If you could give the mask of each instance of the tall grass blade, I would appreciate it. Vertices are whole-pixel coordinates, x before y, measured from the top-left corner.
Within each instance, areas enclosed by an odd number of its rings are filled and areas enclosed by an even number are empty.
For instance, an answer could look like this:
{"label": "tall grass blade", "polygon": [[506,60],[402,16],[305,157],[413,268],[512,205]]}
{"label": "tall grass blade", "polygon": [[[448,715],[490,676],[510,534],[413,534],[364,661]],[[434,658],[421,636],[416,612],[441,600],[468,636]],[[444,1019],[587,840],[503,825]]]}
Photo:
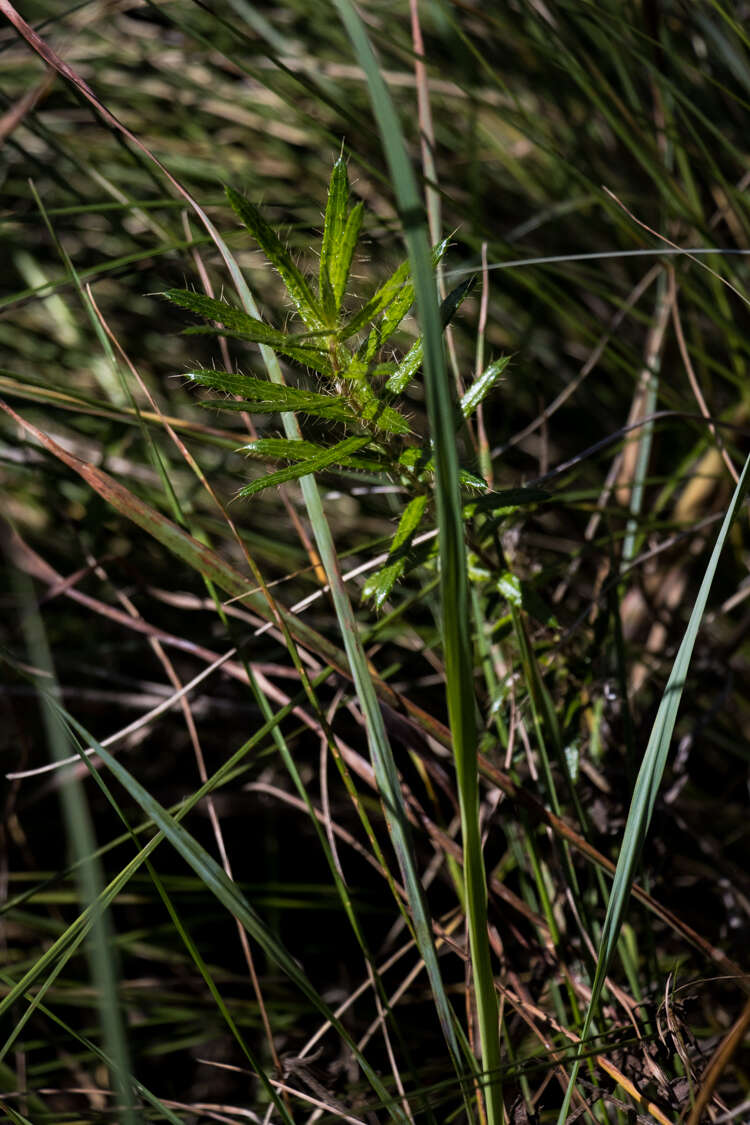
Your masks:
{"label": "tall grass blade", "polygon": [[424,346],[425,383],[436,466],[436,494],[440,552],[442,632],[445,657],[448,706],[458,784],[464,852],[464,880],[476,1000],[484,1070],[487,1081],[484,1094],[489,1125],[503,1125],[503,1107],[499,1083],[500,1063],[498,1013],[487,932],[487,892],[479,824],[478,764],[472,653],[468,629],[469,609],[458,464],[455,442],[455,408],[445,367],[441,321],[430,254],[426,217],[406,151],[401,127],[361,19],[350,0],[334,1],[366,76],[373,107],[388,162],[408,246]]}
{"label": "tall grass blade", "polygon": [[403,1114],[393,1105],[388,1093],[375,1072],[364,1059],[346,1030],[319,995],[304,972],[251,906],[234,881],[229,878],[223,869],[193,836],[152,797],[150,793],[68,713],[66,719],[89,746],[93,746],[108,768],[199,877],[203,883],[244,927],[270,959],[275,963],[332,1024],[354,1051],[365,1074],[384,1105],[389,1105],[394,1121],[403,1122]]}
{"label": "tall grass blade", "polygon": [[[122,1015],[116,959],[113,955],[113,935],[109,914],[98,910],[93,917],[87,947],[91,976],[104,1044],[114,1064],[111,1070],[111,1079],[118,1096],[118,1109],[123,1125],[137,1125],[138,1119],[132,1088],[128,1077],[131,1073],[130,1054]],[[96,843],[88,805],[80,779],[70,778],[61,791],[61,801],[67,835],[74,858],[78,861],[77,878],[79,899],[87,907],[94,908],[103,887],[101,864],[96,855]],[[57,693],[57,688],[50,650],[30,579],[16,573],[22,603],[22,622],[32,663],[45,677],[50,677]],[[68,734],[53,703],[53,696],[43,690],[41,676],[37,682],[47,741],[55,760],[63,762],[70,752]]]}
{"label": "tall grass blade", "polygon": [[[666,765],[670,744],[695,642],[724,544],[744,497],[750,478],[750,455],[735,490],[704,574],[694,606],[656,715],[649,740],[636,781],[605,917],[591,995],[580,1039],[585,1043],[619,936],[639,861]],[[573,1066],[567,1091],[558,1119],[558,1125],[564,1125],[580,1065],[578,1058]]]}

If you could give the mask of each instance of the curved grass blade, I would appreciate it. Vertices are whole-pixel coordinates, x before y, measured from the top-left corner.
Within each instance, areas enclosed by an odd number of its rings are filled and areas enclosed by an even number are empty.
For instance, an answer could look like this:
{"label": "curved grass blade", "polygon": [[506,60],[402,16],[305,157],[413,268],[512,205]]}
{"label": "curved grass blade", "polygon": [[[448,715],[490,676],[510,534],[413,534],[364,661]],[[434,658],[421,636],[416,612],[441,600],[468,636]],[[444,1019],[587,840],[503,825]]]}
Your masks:
{"label": "curved grass blade", "polygon": [[[334,1],[366,76],[404,226],[412,266],[423,339],[428,410],[437,467],[436,492],[440,552],[442,621],[448,704],[458,782],[464,851],[464,881],[483,1065],[488,1081],[484,1094],[489,1125],[503,1125],[503,1107],[499,1084],[500,1066],[498,1009],[492,973],[487,928],[487,893],[479,825],[478,757],[472,658],[468,631],[469,607],[457,454],[455,446],[455,410],[444,360],[441,322],[429,249],[424,210],[408,158],[400,123],[376,60],[364,26],[351,0]],[[456,1039],[447,1038],[452,1051]],[[453,1053],[457,1069],[462,1061]]]}
{"label": "curved grass blade", "polygon": [[[719,532],[659,707],[635,785],[613,881],[602,932],[591,996],[581,1035],[582,1043],[586,1040],[621,929],[635,876],[666,765],[672,736],[694,646],[724,543],[744,498],[750,479],[750,457],[748,457]],[[567,1091],[558,1119],[558,1125],[564,1125],[581,1062],[578,1057],[573,1066]]]}
{"label": "curved grass blade", "polygon": [[318,330],[326,327],[322,311],[307,282],[273,229],[266,221],[257,208],[244,197],[227,185],[225,191],[230,204],[238,217],[261,247],[269,261],[279,273],[296,308],[307,327],[312,330]]}
{"label": "curved grass blade", "polygon": [[[113,1063],[110,1073],[120,1103],[120,1112],[124,1125],[137,1125],[138,1114],[132,1088],[129,1044],[123,1021],[116,960],[113,956],[113,936],[110,915],[97,910],[93,915],[87,950],[92,983],[96,997],[103,1039]],[[61,801],[67,836],[72,851],[79,862],[76,877],[80,901],[92,909],[103,889],[102,867],[99,860],[89,806],[80,779],[69,779],[70,783],[61,788]],[[32,663],[46,676],[52,677],[55,694],[58,690],[48,641],[29,577],[14,572],[20,587],[22,602],[22,622]],[[69,738],[54,703],[54,695],[42,689],[40,676],[36,681],[47,740],[53,757],[62,762],[69,756]]]}
{"label": "curved grass blade", "polygon": [[123,765],[98,743],[84,727],[54,701],[49,702],[87,744],[92,746],[110,771],[198,876],[203,884],[244,927],[268,957],[300,990],[331,1024],[353,1052],[368,1081],[394,1120],[403,1125],[405,1118],[374,1070],[365,1060],[351,1036],[319,995],[302,969],[252,907],[236,884],[206,850],[133,776]]}

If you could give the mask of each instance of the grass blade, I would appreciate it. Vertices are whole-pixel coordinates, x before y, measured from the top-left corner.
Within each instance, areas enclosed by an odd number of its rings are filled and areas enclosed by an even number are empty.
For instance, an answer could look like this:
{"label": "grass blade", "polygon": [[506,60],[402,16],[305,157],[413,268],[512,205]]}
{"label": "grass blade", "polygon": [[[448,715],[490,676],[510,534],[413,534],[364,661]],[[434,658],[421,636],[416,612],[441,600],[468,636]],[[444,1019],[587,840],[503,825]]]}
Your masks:
{"label": "grass blade", "polygon": [[468,630],[469,608],[453,404],[445,366],[440,316],[429,247],[426,218],[406,151],[401,127],[362,22],[350,0],[334,0],[365,74],[397,197],[410,257],[424,344],[424,361],[428,406],[436,466],[436,495],[440,550],[442,625],[448,704],[458,783],[464,851],[464,880],[483,1064],[487,1082],[484,1093],[489,1125],[502,1125],[503,1111],[499,1080],[500,1061],[498,1011],[491,966],[487,927],[487,893],[479,821],[477,738],[471,648]]}
{"label": "grass blade", "polygon": [[[666,765],[672,736],[695,642],[724,544],[744,497],[750,476],[750,457],[748,457],[723,522],[707,567],[657,713],[636,782],[614,877],[602,932],[592,992],[581,1035],[584,1042],[590,1030],[593,1014],[597,1007],[610,963],[616,947],[639,861]],[[580,1064],[578,1058],[573,1067],[566,1096],[558,1118],[558,1125],[564,1125]]]}

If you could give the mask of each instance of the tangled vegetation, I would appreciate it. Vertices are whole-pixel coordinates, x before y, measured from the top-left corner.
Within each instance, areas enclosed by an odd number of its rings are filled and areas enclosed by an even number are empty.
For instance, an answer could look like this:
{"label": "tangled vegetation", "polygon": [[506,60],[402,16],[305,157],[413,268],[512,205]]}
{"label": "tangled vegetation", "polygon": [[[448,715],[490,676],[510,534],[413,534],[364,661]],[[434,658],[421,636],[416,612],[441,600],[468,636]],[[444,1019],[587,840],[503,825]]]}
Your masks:
{"label": "tangled vegetation", "polygon": [[739,4],[658,0],[478,3],[448,0],[251,4],[244,0],[87,0],[70,5],[1,2],[4,277],[0,297],[0,536],[5,595],[1,640],[3,815],[0,825],[0,1109],[10,1122],[385,1122],[412,1123],[741,1122],[750,1118],[748,969],[748,559],[746,512],[749,45]]}

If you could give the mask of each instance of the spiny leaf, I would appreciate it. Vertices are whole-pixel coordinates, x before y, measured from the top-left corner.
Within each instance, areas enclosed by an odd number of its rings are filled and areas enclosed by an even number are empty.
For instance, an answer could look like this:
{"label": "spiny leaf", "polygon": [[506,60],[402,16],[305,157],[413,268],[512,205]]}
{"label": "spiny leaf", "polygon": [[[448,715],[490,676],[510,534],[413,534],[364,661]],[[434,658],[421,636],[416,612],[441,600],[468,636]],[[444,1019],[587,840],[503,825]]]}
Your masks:
{"label": "spiny leaf", "polygon": [[[373,296],[343,328],[338,336],[341,341],[345,340],[362,329],[384,310],[397,300],[397,310],[393,315],[393,322],[388,335],[392,334],[411,306],[414,300],[414,291],[409,262],[407,261],[400,265],[387,281],[382,284]],[[444,240],[432,249],[432,267],[437,266],[447,250],[449,244],[448,240]]]}
{"label": "spiny leaf", "polygon": [[366,446],[370,441],[369,437],[350,437],[332,447],[324,449],[322,453],[269,475],[251,482],[238,492],[238,498],[248,498],[266,488],[313,474],[333,464],[339,464],[348,457]]}
{"label": "spiny leaf", "polygon": [[226,195],[235,213],[261,247],[269,261],[279,273],[283,280],[289,295],[307,327],[314,330],[325,327],[323,314],[307,282],[273,229],[265,220],[255,206],[231,187],[225,186]]}
{"label": "spiny leaf", "polygon": [[368,579],[363,589],[362,596],[363,600],[373,598],[376,610],[380,609],[389,595],[396,581],[402,576],[406,567],[408,550],[414,535],[422,519],[427,503],[427,496],[423,494],[413,498],[404,510],[390,548],[388,559],[384,567]]}
{"label": "spiny leaf", "polygon": [[202,405],[221,409],[246,410],[251,413],[266,414],[287,411],[302,412],[326,419],[357,424],[359,419],[341,398],[317,393],[240,374],[211,370],[201,370],[191,373],[189,377],[201,385],[240,396],[241,402],[216,400]]}
{"label": "spiny leaf", "polygon": [[366,382],[357,385],[357,394],[360,400],[362,417],[375,424],[377,428],[387,433],[406,435],[412,431],[407,420],[399,411],[394,409],[378,398]]}
{"label": "spiny leaf", "polygon": [[[239,449],[251,457],[266,460],[284,460],[299,461],[317,457],[327,452],[327,448],[302,439],[262,438],[248,443]],[[375,472],[382,472],[384,467],[382,461],[355,456],[340,459],[340,465]]]}
{"label": "spiny leaf", "polygon": [[172,302],[200,316],[218,323],[223,327],[212,325],[193,326],[184,330],[184,335],[222,335],[270,346],[275,350],[321,373],[328,375],[332,373],[330,360],[327,353],[306,343],[310,335],[317,336],[328,333],[324,330],[301,336],[290,336],[257,319],[225,302],[186,290],[166,290],[163,295]]}
{"label": "spiny leaf", "polygon": [[393,394],[398,394],[403,392],[412,380],[422,365],[424,354],[421,336],[411,347],[386,384],[386,389]]}
{"label": "spiny leaf", "polygon": [[408,261],[402,263],[393,273],[390,278],[381,285],[371,299],[364,305],[360,309],[341,330],[339,334],[339,340],[344,341],[362,329],[371,321],[401,293],[405,286],[409,286],[410,269]]}
{"label": "spiny leaf", "polygon": [[276,340],[285,338],[284,334],[271,326],[253,317],[225,301],[209,297],[204,294],[182,289],[170,289],[161,294],[173,303],[205,319],[216,322],[229,330],[236,330],[244,334],[257,333],[257,342],[273,344]]}
{"label": "spiny leaf", "polygon": [[339,158],[334,165],[330,180],[321,248],[319,272],[319,296],[327,322],[331,324],[335,323],[338,307],[331,272],[332,265],[339,252],[346,221],[346,213],[349,189],[346,167],[343,158]]}
{"label": "spiny leaf", "polygon": [[336,312],[340,309],[351,267],[355,248],[359,237],[364,211],[364,206],[362,202],[358,202],[349,214],[339,245],[338,250],[329,267],[329,274],[336,304]]}
{"label": "spiny leaf", "polygon": [[414,289],[413,284],[410,280],[403,287],[397,296],[386,309],[379,323],[373,326],[363,347],[363,353],[369,362],[395,332],[414,303]]}
{"label": "spiny leaf", "polygon": [[[411,348],[386,383],[386,389],[393,394],[402,393],[406,388],[422,365],[423,357],[423,344],[420,336]],[[475,278],[471,277],[449,293],[441,304],[440,309],[440,319],[443,329],[448,325],[475,283]]]}
{"label": "spiny leaf", "polygon": [[[415,447],[409,447],[401,453],[398,460],[401,465],[417,473],[420,477],[424,474],[434,474],[435,468],[433,456],[426,447],[419,448]],[[485,490],[487,486],[485,480],[466,469],[459,467],[459,482],[464,487]]]}
{"label": "spiny leaf", "polygon": [[485,370],[472,384],[462,397],[459,405],[464,418],[469,418],[474,411],[492,389],[507,365],[511,357],[505,356],[493,362]]}
{"label": "spiny leaf", "polygon": [[300,337],[285,335],[258,322],[268,332],[263,335],[253,330],[248,331],[228,330],[205,326],[196,326],[184,330],[183,335],[222,335],[237,339],[268,345],[275,351],[291,359],[304,366],[330,377],[333,371],[328,354],[314,348],[292,342]]}

